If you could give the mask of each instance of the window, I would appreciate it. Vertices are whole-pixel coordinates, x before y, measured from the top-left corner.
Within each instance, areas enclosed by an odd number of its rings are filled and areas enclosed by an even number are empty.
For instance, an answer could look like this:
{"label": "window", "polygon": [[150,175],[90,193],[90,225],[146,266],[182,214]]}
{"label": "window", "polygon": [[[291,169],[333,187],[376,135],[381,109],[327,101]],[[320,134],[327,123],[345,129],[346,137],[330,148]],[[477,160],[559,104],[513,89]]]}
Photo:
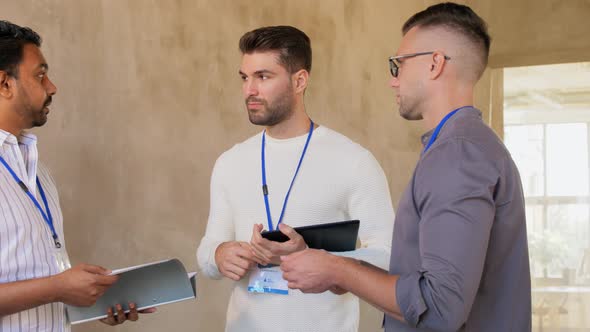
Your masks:
{"label": "window", "polygon": [[590,319],[585,318],[590,311],[590,164],[588,159],[590,144],[590,63],[577,63],[542,66],[509,68],[504,70],[504,140],[520,171],[526,203],[527,225],[533,294],[533,330],[572,328],[577,331],[590,330]]}

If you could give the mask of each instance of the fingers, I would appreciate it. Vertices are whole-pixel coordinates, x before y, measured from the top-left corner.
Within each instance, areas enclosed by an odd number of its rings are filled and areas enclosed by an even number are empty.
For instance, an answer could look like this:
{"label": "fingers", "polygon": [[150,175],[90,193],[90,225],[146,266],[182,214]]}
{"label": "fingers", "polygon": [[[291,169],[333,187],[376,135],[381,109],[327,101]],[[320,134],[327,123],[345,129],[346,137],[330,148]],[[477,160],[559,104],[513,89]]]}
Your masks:
{"label": "fingers", "polygon": [[290,281],[289,283],[288,281],[288,288],[291,289],[300,289],[300,287],[297,282]]}
{"label": "fingers", "polygon": [[232,273],[238,276],[240,279],[245,276],[252,266],[251,265],[247,265],[247,267],[243,267],[230,263],[228,265],[227,263],[226,269],[227,271]]}
{"label": "fingers", "polygon": [[118,280],[118,276],[112,275],[96,275],[95,274],[94,279],[95,280],[97,285],[103,286],[105,287],[109,287],[113,284]]}
{"label": "fingers", "polygon": [[85,272],[93,274],[94,279],[98,285],[103,286],[110,286],[118,280],[118,276],[114,275],[108,275],[111,271],[100,266],[87,264],[83,264],[79,267]]}
{"label": "fingers", "polygon": [[[289,261],[287,261],[283,260],[289,256],[281,256],[281,261],[280,268],[283,272],[287,272],[291,271],[291,265]],[[284,277],[283,277],[283,278],[287,279]]]}
{"label": "fingers", "polygon": [[298,258],[299,257],[307,253],[308,253],[309,250],[314,250],[312,249],[304,249],[306,250],[297,251],[287,255],[281,256],[280,258],[283,263],[288,263],[292,262]]}
{"label": "fingers", "polygon": [[251,269],[258,263],[264,264],[264,260],[256,257],[252,248],[248,243],[234,241],[234,242],[223,244],[222,248],[217,250],[216,255],[216,260],[220,272],[225,276],[233,280],[240,280]]}
{"label": "fingers", "polygon": [[87,272],[100,275],[107,275],[112,272],[111,271],[107,269],[100,266],[87,264],[81,264],[81,269]]}
{"label": "fingers", "polygon": [[238,257],[234,259],[229,261],[228,264],[228,268],[233,267],[238,268],[236,269],[244,270],[244,271],[248,270],[252,267],[252,263],[249,261],[240,257]]}
{"label": "fingers", "polygon": [[263,248],[256,245],[251,245],[252,259],[254,260],[261,265],[265,265],[269,264],[273,256],[271,252],[266,250]]}
{"label": "fingers", "polygon": [[262,237],[260,233],[263,229],[262,224],[254,224],[253,227],[253,232],[251,240],[251,246],[253,250],[255,256],[259,259],[264,261],[264,265],[268,264],[273,257],[273,253],[269,249],[273,242],[267,240]]}
{"label": "fingers", "polygon": [[139,319],[139,315],[137,309],[136,304],[132,302],[131,302],[129,303],[128,303],[130,311],[129,312],[127,315],[126,319],[132,321],[136,321]]}
{"label": "fingers", "polygon": [[105,324],[113,326],[117,324],[112,307],[109,307],[107,310],[107,318],[101,319],[100,321]]}
{"label": "fingers", "polygon": [[121,324],[126,320],[126,316],[121,305],[120,304],[116,304],[116,309],[117,313],[116,320],[117,324]]}
{"label": "fingers", "polygon": [[254,268],[255,264],[267,265],[269,262],[269,260],[261,254],[257,252],[255,248],[249,244],[244,242],[237,242],[240,246],[236,253],[238,257],[246,260],[250,265],[248,269]]}
{"label": "fingers", "polygon": [[271,262],[266,257],[259,253],[258,254],[254,248],[252,248],[253,252],[252,260],[256,263],[265,266],[263,265],[267,265]]}
{"label": "fingers", "polygon": [[226,277],[230,279],[235,281],[239,281],[242,277],[241,276],[237,274],[227,270],[224,270],[220,272]]}
{"label": "fingers", "polygon": [[262,224],[254,224],[253,230],[253,234],[257,234],[260,235],[260,234],[263,230],[264,229]]}
{"label": "fingers", "polygon": [[278,260],[278,256],[285,255],[297,251],[305,249],[307,247],[302,237],[292,228],[287,225],[279,224],[279,230],[289,237],[289,241],[281,243],[268,240],[262,237],[259,232],[262,228],[262,225],[254,225],[251,243],[255,256],[261,259],[265,260],[265,265],[269,263],[273,263],[277,264]]}
{"label": "fingers", "polygon": [[245,242],[238,242],[238,245],[235,250],[235,254],[239,257],[247,260],[251,260],[254,256],[253,247],[249,244]]}
{"label": "fingers", "polygon": [[[234,253],[234,255],[231,255],[224,260],[221,266],[221,272],[230,279],[238,281],[256,264],[252,261],[244,258]],[[252,253],[248,250],[246,250],[246,254],[252,256]]]}
{"label": "fingers", "polygon": [[[100,321],[105,324],[113,326],[118,325],[123,323],[127,320],[134,321],[138,321],[139,317],[136,304],[132,302],[128,303],[129,309],[129,313],[125,314],[124,310],[121,304],[115,304],[116,315],[111,306],[107,310],[107,318],[101,319]],[[156,312],[156,308],[148,308],[140,311],[142,313],[151,313]]]}
{"label": "fingers", "polygon": [[262,224],[254,224],[252,233],[251,242],[255,242],[262,238],[263,237],[259,234],[262,232],[263,228]]}
{"label": "fingers", "polygon": [[238,266],[246,270],[251,268],[254,266],[256,257],[253,252],[252,248],[246,243],[239,243],[239,247],[235,250],[235,256],[229,258],[228,261],[233,264]]}

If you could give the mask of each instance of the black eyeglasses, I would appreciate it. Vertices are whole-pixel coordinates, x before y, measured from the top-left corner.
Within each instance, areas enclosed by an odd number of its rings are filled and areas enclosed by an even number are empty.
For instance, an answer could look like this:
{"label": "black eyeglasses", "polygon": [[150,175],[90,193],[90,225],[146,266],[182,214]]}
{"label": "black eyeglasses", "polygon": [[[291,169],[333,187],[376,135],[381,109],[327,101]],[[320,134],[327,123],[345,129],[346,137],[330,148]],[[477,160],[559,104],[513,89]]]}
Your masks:
{"label": "black eyeglasses", "polygon": [[[395,62],[401,59],[406,58],[410,58],[418,56],[433,54],[436,53],[433,51],[429,51],[431,52],[420,52],[416,53],[393,56],[389,57],[389,62],[390,72],[392,76],[397,78],[398,77],[399,69],[399,65]],[[444,55],[445,60],[449,60],[452,59],[448,56]]]}

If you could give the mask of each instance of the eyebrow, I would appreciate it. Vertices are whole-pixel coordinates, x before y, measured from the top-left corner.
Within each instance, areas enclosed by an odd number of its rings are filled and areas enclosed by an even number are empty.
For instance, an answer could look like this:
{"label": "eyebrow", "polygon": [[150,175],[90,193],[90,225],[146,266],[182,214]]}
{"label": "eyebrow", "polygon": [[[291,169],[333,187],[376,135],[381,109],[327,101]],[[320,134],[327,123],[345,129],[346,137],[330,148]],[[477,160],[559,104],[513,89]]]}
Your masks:
{"label": "eyebrow", "polygon": [[[258,70],[253,73],[254,75],[267,74],[276,74],[275,72],[265,69],[261,69],[263,70]],[[240,70],[239,69],[239,74],[242,75],[246,76],[248,75]]]}
{"label": "eyebrow", "polygon": [[38,67],[45,70],[46,71],[50,70],[49,69],[49,68],[48,64],[44,63],[41,63]]}

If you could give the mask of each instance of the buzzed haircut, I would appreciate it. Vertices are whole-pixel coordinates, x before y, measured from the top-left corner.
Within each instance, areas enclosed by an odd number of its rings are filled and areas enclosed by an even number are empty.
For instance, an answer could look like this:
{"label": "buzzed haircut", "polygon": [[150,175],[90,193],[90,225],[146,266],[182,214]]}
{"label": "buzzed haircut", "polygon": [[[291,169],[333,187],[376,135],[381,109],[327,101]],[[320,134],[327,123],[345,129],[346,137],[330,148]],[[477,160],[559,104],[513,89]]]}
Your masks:
{"label": "buzzed haircut", "polygon": [[442,27],[459,34],[465,37],[476,46],[479,51],[482,65],[481,71],[478,75],[478,78],[482,74],[488,62],[491,39],[490,35],[488,34],[486,22],[473,11],[470,7],[456,3],[446,2],[433,5],[422,11],[415,14],[406,21],[401,30],[404,36],[408,31],[414,27]]}
{"label": "buzzed haircut", "polygon": [[279,55],[279,61],[287,70],[291,74],[303,69],[311,73],[312,59],[312,52],[309,38],[303,31],[291,26],[270,26],[256,29],[248,32],[241,37],[239,43],[239,47],[242,54],[251,54],[257,52],[261,52],[276,51]]}

